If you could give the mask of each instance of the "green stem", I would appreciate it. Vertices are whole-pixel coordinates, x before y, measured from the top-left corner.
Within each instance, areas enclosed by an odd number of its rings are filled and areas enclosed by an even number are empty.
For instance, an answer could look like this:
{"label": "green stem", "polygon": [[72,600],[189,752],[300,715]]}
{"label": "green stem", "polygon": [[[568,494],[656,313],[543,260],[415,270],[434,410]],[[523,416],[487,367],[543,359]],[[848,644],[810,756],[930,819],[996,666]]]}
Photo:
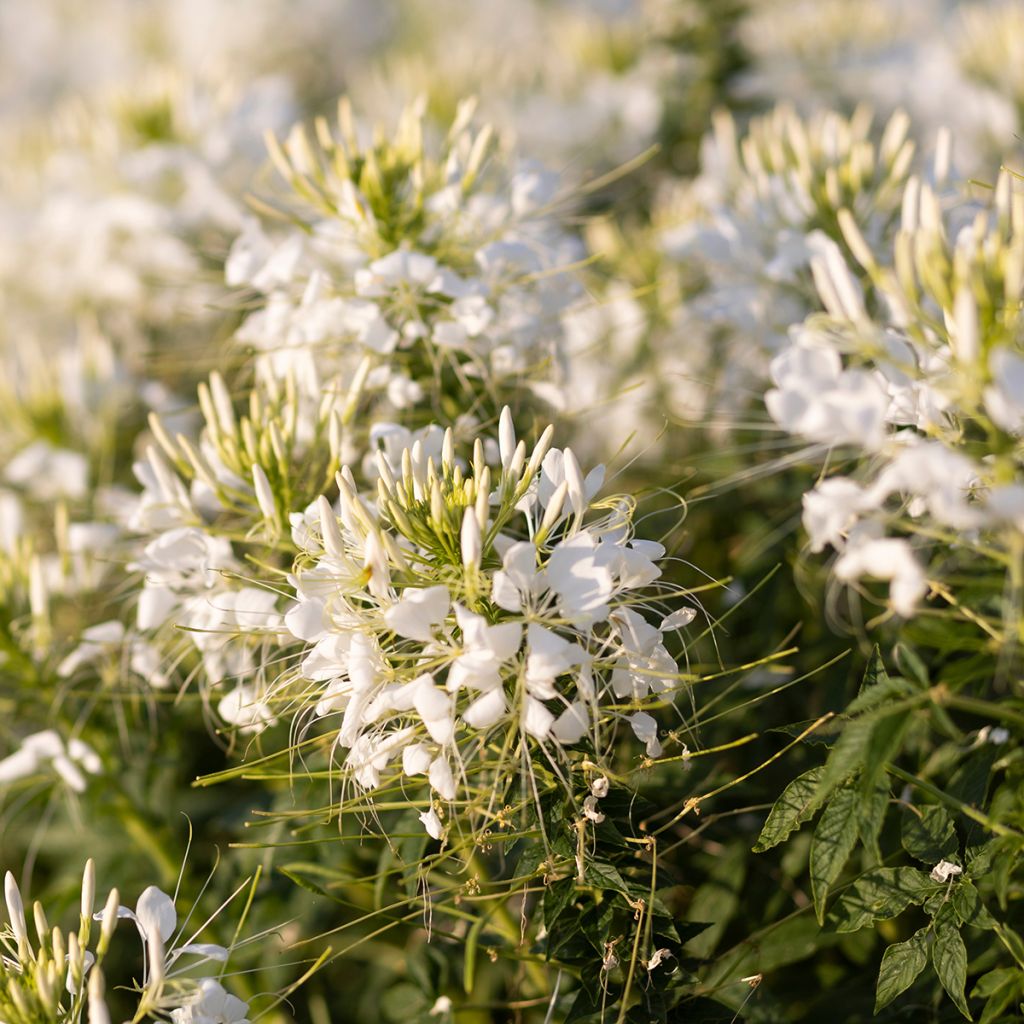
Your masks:
{"label": "green stem", "polygon": [[990,718],[999,719],[1013,724],[1019,728],[1024,728],[1024,714],[1004,706],[1000,703],[972,697],[943,692],[937,695],[933,689],[933,698],[937,704],[968,713]]}

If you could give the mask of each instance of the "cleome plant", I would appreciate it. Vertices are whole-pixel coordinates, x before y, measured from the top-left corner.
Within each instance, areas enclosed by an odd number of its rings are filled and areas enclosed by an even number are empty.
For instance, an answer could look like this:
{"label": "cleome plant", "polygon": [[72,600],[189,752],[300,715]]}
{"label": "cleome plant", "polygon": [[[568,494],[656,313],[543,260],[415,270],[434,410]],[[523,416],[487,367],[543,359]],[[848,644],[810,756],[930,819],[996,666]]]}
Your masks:
{"label": "cleome plant", "polygon": [[[1020,20],[1006,3],[872,0],[817,12],[772,1],[584,4],[568,0],[323,5],[315,0],[188,4],[95,2],[102,39],[63,2],[0,6],[0,81],[18,83],[0,113],[0,311],[0,857],[7,913],[0,927],[0,1024],[648,1024],[813,1021],[1007,1024],[1024,1014],[1022,687],[1024,624],[1024,192],[1010,148],[1022,109],[1018,86],[984,55],[1018,53]],[[937,27],[955,9],[970,38],[949,41]]]}

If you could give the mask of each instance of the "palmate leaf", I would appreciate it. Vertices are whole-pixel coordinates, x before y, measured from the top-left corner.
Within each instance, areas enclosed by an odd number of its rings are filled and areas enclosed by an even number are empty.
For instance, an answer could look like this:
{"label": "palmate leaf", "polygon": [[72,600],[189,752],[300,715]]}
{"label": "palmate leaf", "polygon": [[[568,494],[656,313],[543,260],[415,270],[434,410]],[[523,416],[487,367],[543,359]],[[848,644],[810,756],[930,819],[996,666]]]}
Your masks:
{"label": "palmate leaf", "polygon": [[926,926],[905,942],[890,945],[883,955],[876,987],[876,999],[874,1009],[875,1014],[911,986],[926,965],[928,957],[927,942],[928,927]]}
{"label": "palmate leaf", "polygon": [[853,775],[860,773],[862,794],[867,797],[874,792],[877,780],[898,749],[915,707],[927,699],[926,695],[905,680],[887,677],[876,648],[857,696],[846,709],[844,727],[828,756],[814,796],[822,801]]}
{"label": "palmate leaf", "polygon": [[852,787],[845,787],[837,792],[826,807],[815,830],[810,851],[810,877],[815,910],[820,925],[824,923],[826,901],[830,887],[840,873],[858,838],[857,790]]}
{"label": "palmate leaf", "polygon": [[969,1020],[973,1020],[967,1005],[965,994],[967,963],[967,954],[965,945],[958,929],[949,920],[937,923],[935,939],[932,950],[932,959],[934,968],[943,987],[963,1015]]}
{"label": "palmate leaf", "polygon": [[765,852],[783,841],[803,823],[813,816],[822,801],[814,797],[824,770],[824,766],[818,766],[800,775],[787,786],[773,806],[752,851],[758,853]]}

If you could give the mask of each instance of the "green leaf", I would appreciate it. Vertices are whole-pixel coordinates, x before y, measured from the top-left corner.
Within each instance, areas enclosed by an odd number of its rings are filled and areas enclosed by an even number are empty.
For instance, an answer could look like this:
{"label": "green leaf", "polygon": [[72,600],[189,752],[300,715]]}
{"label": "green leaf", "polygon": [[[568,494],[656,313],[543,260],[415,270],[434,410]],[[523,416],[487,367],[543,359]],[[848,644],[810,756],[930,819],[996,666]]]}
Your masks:
{"label": "green leaf", "polygon": [[800,775],[787,786],[773,806],[758,838],[752,849],[757,853],[764,852],[782,842],[796,829],[813,815],[822,802],[813,797],[824,770],[824,766],[818,766]]}
{"label": "green leaf", "polygon": [[971,993],[973,997],[987,1000],[978,1024],[992,1024],[1002,1017],[1004,1011],[1024,990],[1024,973],[1014,968],[997,968],[982,976],[977,983]]}
{"label": "green leaf", "polygon": [[965,995],[967,964],[967,954],[965,945],[958,929],[947,921],[938,925],[932,951],[933,965],[943,987],[963,1015],[969,1020],[973,1020],[968,1007]]}
{"label": "green leaf", "polygon": [[882,856],[878,841],[888,809],[891,794],[887,776],[877,781],[870,793],[866,794],[862,792],[858,810],[858,823],[861,841],[875,862],[882,861]]}
{"label": "green leaf", "polygon": [[953,886],[951,897],[952,906],[958,918],[962,924],[969,924],[980,929],[990,929],[994,927],[996,922],[984,906],[977,889],[970,880],[963,880]]}
{"label": "green leaf", "polygon": [[840,873],[856,842],[858,834],[858,820],[857,815],[858,793],[853,787],[847,787],[838,791],[826,807],[815,830],[810,851],[810,876],[815,909],[819,924],[824,924],[826,901],[830,887]]}
{"label": "green leaf", "polygon": [[602,890],[611,890],[629,895],[630,888],[617,869],[610,863],[603,861],[587,861],[585,868],[585,880],[586,884]]}
{"label": "green leaf", "polygon": [[859,693],[861,694],[882,682],[888,679],[879,647],[876,643],[866,666]]}
{"label": "green leaf", "polygon": [[845,891],[833,910],[832,917],[837,932],[851,932],[867,926],[878,920],[885,920],[896,916],[912,903],[920,904],[941,887],[921,871],[911,867],[876,868],[866,873]]}
{"label": "green leaf", "polygon": [[958,847],[953,822],[948,812],[942,806],[927,806],[922,808],[910,808],[904,814],[902,822],[902,846],[911,856],[927,865],[932,866],[956,853]]}
{"label": "green leaf", "polygon": [[928,687],[930,683],[929,675],[926,665],[919,655],[910,647],[904,643],[897,643],[893,651],[897,667],[903,674],[924,687]]}
{"label": "green leaf", "polygon": [[867,744],[861,778],[861,790],[864,795],[871,794],[879,778],[885,777],[885,764],[894,759],[899,750],[905,733],[912,719],[912,712],[908,710],[903,712],[887,715],[879,720],[872,731]]}
{"label": "green leaf", "polygon": [[471,996],[474,991],[475,981],[475,970],[478,946],[482,930],[487,920],[486,916],[481,915],[472,925],[466,937],[464,952],[464,991]]}
{"label": "green leaf", "polygon": [[907,941],[888,946],[883,955],[876,987],[875,1014],[912,985],[927,963],[927,927],[921,929]]}
{"label": "green leaf", "polygon": [[846,715],[854,715],[871,710],[893,700],[915,692],[915,688],[904,679],[898,677],[890,678],[885,670],[877,644],[866,668],[862,683],[857,695],[846,709]]}
{"label": "green leaf", "polygon": [[576,892],[575,881],[571,878],[566,878],[552,883],[545,889],[543,899],[543,917],[546,930],[550,932],[558,918],[569,903]]}

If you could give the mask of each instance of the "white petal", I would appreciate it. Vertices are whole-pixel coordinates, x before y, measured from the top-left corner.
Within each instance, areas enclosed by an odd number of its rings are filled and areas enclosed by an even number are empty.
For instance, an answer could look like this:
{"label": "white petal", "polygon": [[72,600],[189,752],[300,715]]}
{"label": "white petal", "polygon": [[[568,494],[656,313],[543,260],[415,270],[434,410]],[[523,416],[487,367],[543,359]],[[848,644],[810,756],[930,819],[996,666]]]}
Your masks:
{"label": "white petal", "polygon": [[455,781],[447,758],[442,756],[437,758],[431,763],[428,775],[430,784],[444,800],[453,800],[456,794]]}
{"label": "white petal", "polygon": [[436,586],[424,589],[411,588],[404,591],[402,598],[383,613],[387,627],[402,637],[429,643],[433,638],[432,627],[442,622],[447,615],[450,604],[450,594],[446,586]]}
{"label": "white petal", "polygon": [[413,776],[426,774],[431,764],[432,756],[429,750],[424,744],[414,743],[405,747],[403,751],[403,771],[406,776]]}
{"label": "white petal", "polygon": [[505,714],[507,710],[507,703],[504,693],[501,688],[497,687],[486,693],[471,704],[462,715],[463,720],[472,727],[478,729],[486,729],[498,722]]}
{"label": "white petal", "polygon": [[555,720],[554,715],[539,700],[527,694],[524,704],[522,718],[522,727],[527,734],[541,740],[546,739]]}
{"label": "white petal", "polygon": [[169,940],[176,928],[176,913],[173,902],[170,897],[155,886],[148,886],[141,895],[136,906],[137,920],[144,934],[151,930],[156,931],[165,943]]}
{"label": "white petal", "polygon": [[443,833],[443,827],[441,821],[432,807],[429,811],[421,813],[419,817],[429,835],[434,839],[441,840]]}

